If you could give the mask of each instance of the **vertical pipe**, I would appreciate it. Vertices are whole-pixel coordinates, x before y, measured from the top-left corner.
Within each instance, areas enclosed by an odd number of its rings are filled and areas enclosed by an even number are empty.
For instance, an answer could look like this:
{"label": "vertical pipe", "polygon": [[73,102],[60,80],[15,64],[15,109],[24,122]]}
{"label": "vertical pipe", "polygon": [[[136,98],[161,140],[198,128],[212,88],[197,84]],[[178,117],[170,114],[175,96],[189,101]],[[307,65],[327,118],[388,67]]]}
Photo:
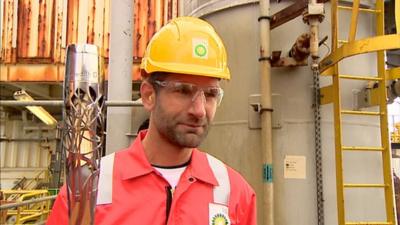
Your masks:
{"label": "vertical pipe", "polygon": [[[110,1],[111,8],[110,35],[110,50],[109,63],[108,86],[108,100],[131,100],[132,90],[132,74],[133,52],[132,30],[133,14],[133,0],[121,0],[119,1]],[[107,124],[106,147],[106,154],[109,154],[117,150],[128,146],[130,140],[126,134],[130,132],[131,116],[131,109],[128,107],[111,107],[107,109]]]}
{"label": "vertical pipe", "polygon": [[319,45],[319,22],[317,17],[312,17],[314,18],[310,18],[309,22],[310,26],[310,53],[314,64],[311,66],[317,66],[317,60],[319,57],[318,53]]}
{"label": "vertical pipe", "polygon": [[396,30],[397,34],[400,34],[400,0],[396,0],[395,3],[395,18]]}
{"label": "vertical pipe", "polygon": [[261,105],[263,109],[261,112],[261,145],[263,154],[262,155],[264,180],[263,189],[264,195],[263,204],[264,214],[263,222],[267,225],[274,225],[274,216],[273,181],[272,172],[273,167],[272,142],[272,105],[271,82],[271,67],[269,59],[270,57],[270,29],[269,12],[270,4],[269,0],[260,0],[259,7],[260,5],[260,16],[259,20],[260,24],[260,56],[259,63],[260,61]]}
{"label": "vertical pipe", "polygon": [[[310,26],[310,53],[313,60],[313,65],[311,66],[317,66],[316,61],[319,57],[318,53],[319,45],[319,22],[320,24],[319,17],[321,15],[317,15],[313,14],[314,15],[309,15],[308,22]],[[309,5],[317,5],[317,0],[310,0],[309,3]]]}

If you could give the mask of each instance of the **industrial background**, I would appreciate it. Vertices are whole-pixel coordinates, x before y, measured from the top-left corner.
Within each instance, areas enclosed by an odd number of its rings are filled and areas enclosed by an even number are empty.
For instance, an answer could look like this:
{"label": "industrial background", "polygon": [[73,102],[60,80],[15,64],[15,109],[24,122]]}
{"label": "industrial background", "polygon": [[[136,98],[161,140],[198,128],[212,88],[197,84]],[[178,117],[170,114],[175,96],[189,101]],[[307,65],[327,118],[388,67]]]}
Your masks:
{"label": "industrial background", "polygon": [[[396,224],[400,209],[400,112],[400,82],[400,0],[348,0],[320,1],[292,0],[279,1],[247,0],[135,0],[128,1],[94,0],[90,1],[68,0],[0,0],[0,174],[1,204],[0,224],[43,224],[51,208],[51,203],[64,179],[60,134],[62,118],[62,101],[66,46],[73,43],[90,43],[98,46],[104,64],[108,100],[130,102],[131,107],[107,107],[106,155],[126,146],[136,137],[138,127],[148,116],[137,100],[140,81],[139,66],[145,47],[153,34],[172,18],[187,15],[203,18],[213,25],[226,45],[232,80],[223,84],[225,94],[208,137],[200,148],[219,158],[240,172],[249,182],[257,193],[259,224],[273,225]],[[36,101],[36,105],[24,105],[23,101]]]}

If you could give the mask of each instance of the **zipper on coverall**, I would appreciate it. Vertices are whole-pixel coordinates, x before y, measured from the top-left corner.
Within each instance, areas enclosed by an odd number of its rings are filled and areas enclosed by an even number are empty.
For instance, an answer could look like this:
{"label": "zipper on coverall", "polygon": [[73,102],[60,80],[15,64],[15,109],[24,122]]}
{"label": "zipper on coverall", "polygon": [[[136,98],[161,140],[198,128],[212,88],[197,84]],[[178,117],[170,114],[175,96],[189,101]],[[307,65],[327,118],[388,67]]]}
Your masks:
{"label": "zipper on coverall", "polygon": [[171,186],[169,185],[165,187],[167,197],[166,195],[166,223],[164,224],[168,224],[168,222],[170,211],[171,208],[173,191]]}

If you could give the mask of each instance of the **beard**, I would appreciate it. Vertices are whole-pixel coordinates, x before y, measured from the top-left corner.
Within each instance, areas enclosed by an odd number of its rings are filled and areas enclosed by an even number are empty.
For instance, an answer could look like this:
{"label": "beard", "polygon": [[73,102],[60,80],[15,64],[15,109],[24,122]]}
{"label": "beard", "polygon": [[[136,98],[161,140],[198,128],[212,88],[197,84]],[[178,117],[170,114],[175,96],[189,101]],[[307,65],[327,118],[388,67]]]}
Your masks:
{"label": "beard", "polygon": [[169,114],[162,108],[161,104],[157,104],[153,113],[153,118],[157,129],[159,133],[171,143],[177,146],[184,148],[194,148],[199,146],[208,134],[209,126],[209,122],[206,117],[204,118],[197,118],[193,116],[183,113],[179,114]]}

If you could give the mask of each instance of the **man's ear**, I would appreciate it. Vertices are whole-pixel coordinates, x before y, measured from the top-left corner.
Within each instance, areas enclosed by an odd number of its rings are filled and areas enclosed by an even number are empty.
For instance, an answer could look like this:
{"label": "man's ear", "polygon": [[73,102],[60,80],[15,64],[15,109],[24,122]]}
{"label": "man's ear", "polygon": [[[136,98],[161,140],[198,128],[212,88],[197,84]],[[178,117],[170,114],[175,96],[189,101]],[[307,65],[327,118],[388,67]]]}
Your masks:
{"label": "man's ear", "polygon": [[140,92],[142,100],[143,105],[146,110],[150,112],[152,111],[155,106],[156,96],[154,95],[156,95],[154,87],[148,82],[147,81],[143,81],[140,88]]}

